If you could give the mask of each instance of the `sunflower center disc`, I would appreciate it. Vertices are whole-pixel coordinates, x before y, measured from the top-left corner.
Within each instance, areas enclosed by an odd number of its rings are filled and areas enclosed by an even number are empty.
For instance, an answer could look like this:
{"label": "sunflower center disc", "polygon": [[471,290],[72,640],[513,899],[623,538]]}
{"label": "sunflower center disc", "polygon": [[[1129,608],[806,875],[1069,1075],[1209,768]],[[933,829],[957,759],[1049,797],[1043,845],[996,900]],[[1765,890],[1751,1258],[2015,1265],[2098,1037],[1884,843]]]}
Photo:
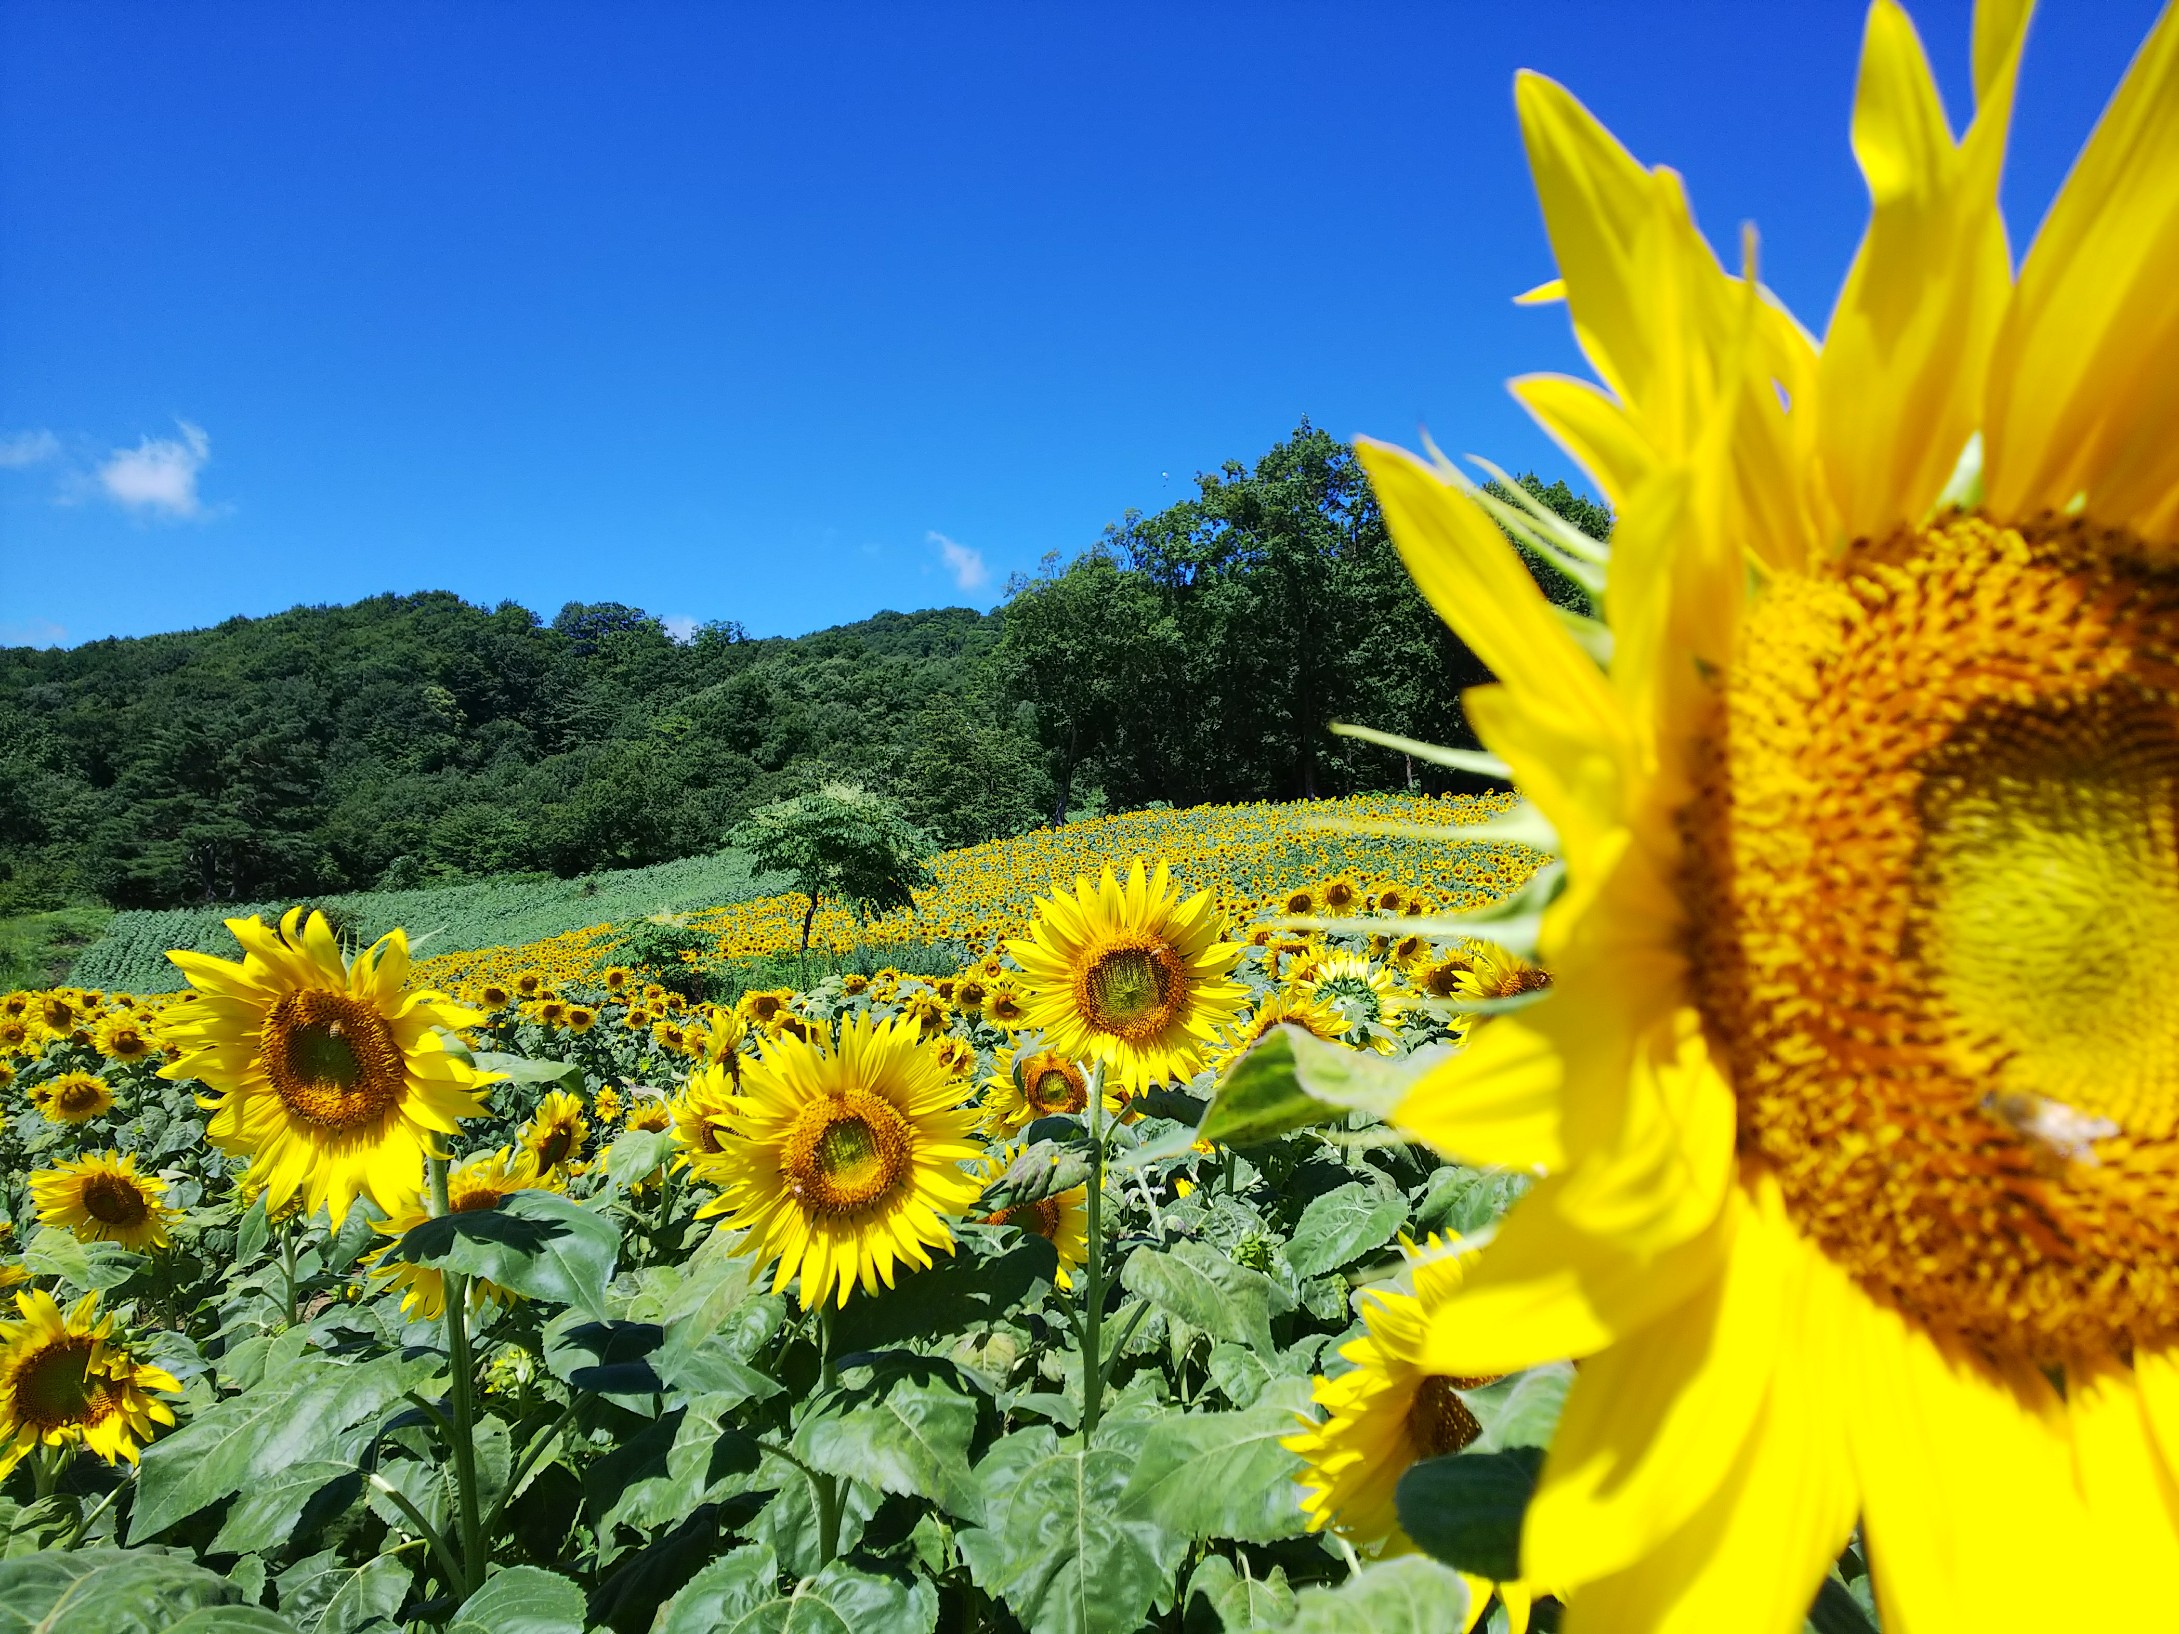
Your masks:
{"label": "sunflower center disc", "polygon": [[1481,1426],[1456,1391],[1456,1381],[1443,1375],[1430,1375],[1420,1384],[1406,1414],[1406,1429],[1420,1459],[1452,1455],[1476,1440],[1481,1433]]}
{"label": "sunflower center disc", "polygon": [[1080,1083],[1063,1067],[1051,1065],[1038,1070],[1032,1081],[1029,1099],[1039,1110],[1048,1114],[1079,1112],[1087,1105],[1086,1086]]}
{"label": "sunflower center disc", "polygon": [[70,1117],[86,1116],[97,1109],[101,1096],[101,1088],[97,1082],[87,1079],[63,1082],[55,1098],[58,1110]]}
{"label": "sunflower center disc", "polygon": [[1131,1042],[1141,1042],[1158,1036],[1174,1019],[1187,986],[1176,952],[1161,942],[1152,944],[1111,948],[1097,956],[1078,978],[1078,1011],[1093,1028]]}
{"label": "sunflower center disc", "polygon": [[863,1089],[851,1089],[810,1102],[803,1110],[782,1151],[782,1167],[790,1190],[815,1211],[836,1215],[855,1212],[885,1201],[898,1187],[908,1171],[912,1133],[905,1117],[886,1099]]}
{"label": "sunflower center disc", "polygon": [[1995,1355],[2049,1368],[2179,1338],[2179,870],[2179,574],[2143,566],[2134,540],[2069,525],[2021,534],[1971,519],[1850,551],[1835,573],[1775,578],[1749,613],[1686,819],[1689,911],[1697,999],[1738,1098],[1742,1152],[1772,1168],[1800,1227],[1876,1296]]}
{"label": "sunflower center disc", "polygon": [[343,1133],[374,1125],[398,1102],[405,1080],[405,1059],[389,1025],[368,1003],[325,989],[303,989],[283,995],[268,1014],[263,1032],[263,1057],[266,1074],[284,1105],[296,1118],[330,1132]]}
{"label": "sunflower center disc", "polygon": [[88,1422],[93,1418],[94,1396],[86,1377],[94,1346],[88,1338],[72,1337],[48,1344],[30,1357],[17,1371],[13,1382],[16,1410],[25,1423],[42,1431]]}
{"label": "sunflower center disc", "polygon": [[119,1227],[132,1227],[140,1224],[148,1217],[149,1207],[143,1193],[126,1179],[108,1173],[97,1173],[87,1178],[82,1189],[82,1205],[86,1212],[104,1224]]}

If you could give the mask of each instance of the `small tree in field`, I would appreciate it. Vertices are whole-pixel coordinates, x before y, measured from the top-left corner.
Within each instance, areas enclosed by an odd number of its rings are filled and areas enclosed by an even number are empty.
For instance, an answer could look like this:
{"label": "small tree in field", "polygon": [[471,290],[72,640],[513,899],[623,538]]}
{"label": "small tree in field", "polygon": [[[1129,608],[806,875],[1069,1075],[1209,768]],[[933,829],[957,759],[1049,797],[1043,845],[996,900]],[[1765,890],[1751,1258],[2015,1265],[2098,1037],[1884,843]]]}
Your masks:
{"label": "small tree in field", "polygon": [[757,808],[729,835],[730,843],[748,852],[758,870],[788,873],[809,901],[802,928],[801,948],[806,954],[821,897],[855,902],[866,915],[912,904],[911,889],[930,880],[923,860],[932,847],[927,837],[908,821],[897,803],[850,782],[830,782],[812,792]]}

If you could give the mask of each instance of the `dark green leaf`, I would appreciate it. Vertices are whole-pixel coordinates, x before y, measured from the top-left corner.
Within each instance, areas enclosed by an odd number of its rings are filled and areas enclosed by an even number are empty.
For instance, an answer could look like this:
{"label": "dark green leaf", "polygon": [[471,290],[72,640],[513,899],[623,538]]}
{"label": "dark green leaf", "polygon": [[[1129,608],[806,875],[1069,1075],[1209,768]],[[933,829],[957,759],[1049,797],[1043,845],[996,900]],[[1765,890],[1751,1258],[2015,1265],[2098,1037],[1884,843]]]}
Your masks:
{"label": "dark green leaf", "polygon": [[1371,1563],[1337,1589],[1311,1588],[1299,1594],[1296,1616],[1282,1634],[1460,1634],[1466,1623],[1468,1593],[1458,1573],[1434,1561],[1416,1555]]}
{"label": "dark green leaf", "polygon": [[55,1551],[0,1561],[0,1634],[167,1634],[178,1626],[199,1634],[216,1628],[242,1634],[294,1634],[289,1622],[241,1605],[242,1593],[223,1577],[163,1552],[101,1549],[72,1552]]}
{"label": "dark green leaf", "polygon": [[81,1291],[103,1291],[120,1285],[151,1264],[148,1258],[110,1242],[82,1243],[64,1229],[49,1226],[40,1228],[23,1248],[22,1268],[32,1276],[55,1276]]}
{"label": "dark green leaf", "polygon": [[931,1634],[939,1607],[934,1589],[921,1579],[902,1580],[863,1571],[835,1562],[784,1594],[778,1586],[778,1562],[769,1549],[751,1544],[704,1568],[667,1606],[657,1634],[825,1634]]}
{"label": "dark green leaf", "polygon": [[496,1209],[451,1213],[416,1225],[400,1240],[392,1257],[479,1276],[528,1297],[579,1309],[602,1323],[610,1318],[603,1296],[619,1254],[619,1234],[609,1220],[571,1199],[538,1189],[513,1193]]}
{"label": "dark green leaf", "polygon": [[1820,1585],[1806,1620],[1807,1626],[1817,1634],[1877,1634],[1876,1626],[1849,1588],[1835,1577],[1827,1576]]}
{"label": "dark green leaf", "polygon": [[1296,1411],[1309,1401],[1310,1385],[1299,1379],[1279,1381],[1258,1405],[1240,1412],[1172,1414],[1151,1424],[1120,1502],[1123,1513],[1151,1519],[1166,1529],[1200,1539],[1219,1537],[1263,1543],[1303,1534],[1308,1529],[1295,1482],[1303,1460],[1280,1444],[1302,1428]]}
{"label": "dark green leaf", "polygon": [[874,1485],[885,1492],[929,1499],[951,1514],[973,1520],[980,1514],[979,1494],[967,1457],[977,1424],[977,1404],[935,1377],[889,1379],[878,1398],[838,1416],[814,1419],[802,1425],[795,1438],[798,1455],[815,1469]]}
{"label": "dark green leaf", "polygon": [[1189,1577],[1188,1599],[1202,1599],[1210,1606],[1226,1634],[1257,1634],[1261,1630],[1285,1628],[1297,1602],[1282,1567],[1274,1566],[1267,1578],[1243,1576],[1224,1555],[1208,1554]]}
{"label": "dark green leaf", "polygon": [[359,1482],[356,1464],[337,1460],[306,1460],[269,1472],[243,1488],[210,1549],[215,1554],[257,1553],[289,1541],[306,1506],[321,1490],[338,1481]]}
{"label": "dark green leaf", "polygon": [[978,1586],[1001,1598],[1032,1634],[1135,1634],[1151,1608],[1171,1592],[1173,1575],[1188,1546],[1183,1536],[1147,1519],[1122,1514],[1119,1501],[1129,1478],[1131,1458],[1123,1446],[1062,1440],[1042,1426],[996,1442],[976,1471],[984,1502],[985,1525],[961,1530],[957,1544]]}
{"label": "dark green leaf", "polygon": [[1426,1553],[1461,1570],[1500,1581],[1519,1577],[1520,1529],[1543,1457],[1541,1449],[1523,1447],[1495,1453],[1468,1453],[1426,1460],[1409,1467],[1398,1483],[1396,1498],[1401,1528]]}
{"label": "dark green leaf", "polygon": [[1366,1254],[1382,1250],[1407,1217],[1407,1203],[1396,1188],[1381,1179],[1348,1183],[1315,1198],[1307,1205],[1286,1247],[1286,1258],[1298,1277],[1309,1278],[1338,1270]]}
{"label": "dark green leaf", "polygon": [[834,1344],[841,1353],[876,1350],[908,1340],[960,1332],[1001,1319],[1041,1284],[1050,1285],[1058,1262],[1052,1244],[1042,1236],[1029,1235],[1004,1254],[980,1259],[965,1242],[929,1270],[900,1269],[896,1287],[871,1296],[858,1295],[834,1317]]}
{"label": "dark green leaf", "polygon": [[448,1634],[583,1634],[586,1607],[581,1590],[570,1579],[532,1566],[514,1566],[495,1574],[461,1605],[448,1629]]}
{"label": "dark green leaf", "polygon": [[308,1355],[240,1396],[218,1403],[144,1450],[130,1534],[131,1542],[141,1542],[199,1509],[303,1462],[340,1460],[339,1442],[349,1428],[381,1415],[436,1369],[432,1359],[388,1356],[351,1366]]}
{"label": "dark green leaf", "polygon": [[1093,1173],[1096,1147],[1087,1140],[1062,1141],[1041,1140],[1024,1148],[1000,1176],[984,1189],[972,1212],[989,1214],[1033,1203],[1084,1185]]}
{"label": "dark green leaf", "polygon": [[1277,1288],[1267,1276],[1237,1264],[1205,1243],[1184,1240],[1165,1253],[1146,1246],[1136,1249],[1122,1268],[1123,1287],[1167,1314],[1219,1338],[1246,1345],[1268,1353],[1274,1347],[1268,1324]]}
{"label": "dark green leaf", "polygon": [[384,1554],[359,1564],[344,1561],[331,1550],[302,1560],[279,1576],[281,1611],[305,1634],[352,1634],[377,1620],[393,1618],[406,1597],[412,1574],[408,1560],[400,1555]]}

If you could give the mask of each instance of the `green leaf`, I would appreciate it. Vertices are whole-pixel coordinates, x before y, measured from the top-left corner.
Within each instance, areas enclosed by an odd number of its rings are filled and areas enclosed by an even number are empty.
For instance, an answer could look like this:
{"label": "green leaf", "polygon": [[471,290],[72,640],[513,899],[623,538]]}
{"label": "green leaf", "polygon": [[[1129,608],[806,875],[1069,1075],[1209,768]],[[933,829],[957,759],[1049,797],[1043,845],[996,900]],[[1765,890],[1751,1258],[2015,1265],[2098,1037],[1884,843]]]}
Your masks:
{"label": "green leaf", "polygon": [[240,1396],[220,1402],[144,1450],[129,1541],[142,1542],[196,1511],[242,1489],[266,1484],[281,1471],[309,1461],[339,1461],[341,1437],[349,1428],[381,1414],[437,1368],[433,1358],[387,1356],[347,1366],[309,1355]]}
{"label": "green leaf", "polygon": [[1816,1634],[1877,1634],[1876,1624],[1845,1583],[1834,1576],[1826,1576],[1819,1587],[1805,1621],[1806,1627]]}
{"label": "green leaf", "polygon": [[672,1130],[630,1130],[621,1134],[608,1147],[605,1158],[605,1170],[617,1187],[624,1187],[651,1176],[672,1156],[676,1148],[675,1136]]}
{"label": "green leaf", "polygon": [[578,1062],[538,1060],[497,1052],[477,1052],[473,1058],[475,1066],[486,1073],[498,1074],[515,1083],[551,1083],[570,1088],[580,1088],[582,1070]]}
{"label": "green leaf", "polygon": [[1407,1218],[1407,1202],[1398,1190],[1383,1180],[1355,1181],[1318,1196],[1307,1205],[1284,1252],[1297,1277],[1309,1278],[1338,1270],[1367,1253],[1382,1249]]}
{"label": "green leaf", "polygon": [[1244,1577],[1224,1555],[1208,1554],[1190,1575],[1187,1598],[1192,1602],[1200,1598],[1208,1603],[1226,1634],[1256,1634],[1262,1630],[1283,1628],[1292,1615],[1297,1601],[1281,1566],[1274,1566],[1267,1578]]}
{"label": "green leaf", "polygon": [[769,1547],[747,1544],[703,1569],[666,1606],[656,1634],[846,1634],[932,1634],[939,1606],[932,1586],[921,1579],[900,1580],[833,1563],[786,1594],[778,1590],[779,1564]]}
{"label": "green leaf", "polygon": [[981,1259],[967,1243],[958,1243],[954,1256],[939,1259],[930,1270],[902,1269],[896,1287],[871,1295],[859,1294],[835,1314],[833,1339],[838,1353],[880,1349],[914,1339],[960,1332],[1001,1320],[1039,1285],[1051,1285],[1058,1262],[1052,1244],[1042,1236],[1028,1235],[1005,1254]]}
{"label": "green leaf", "polygon": [[1478,1439],[1463,1451],[1471,1454],[1495,1452],[1517,1447],[1548,1447],[1574,1375],[1570,1362],[1556,1362],[1509,1375],[1489,1385],[1459,1393],[1482,1429]]}
{"label": "green leaf", "polygon": [[1230,1146],[1256,1146],[1296,1129],[1336,1120],[1355,1110],[1385,1120],[1417,1079],[1441,1063],[1450,1051],[1435,1045],[1394,1060],[1322,1040],[1289,1023],[1274,1028],[1238,1063],[1217,1090],[1197,1136]]}
{"label": "green leaf", "polygon": [[394,1249],[392,1257],[482,1277],[527,1297],[576,1308],[601,1322],[611,1319],[604,1298],[621,1246],[618,1231],[607,1218],[566,1197],[540,1190],[523,1190],[510,1195],[495,1209],[450,1213],[414,1226]]}
{"label": "green leaf", "polygon": [[1422,1551],[1458,1569],[1500,1581],[1518,1578],[1520,1529],[1543,1457],[1541,1449],[1524,1447],[1493,1453],[1466,1453],[1420,1461],[1402,1474],[1395,1493],[1401,1527]]}
{"label": "green leaf", "polygon": [[408,1560],[397,1554],[382,1554],[360,1564],[345,1563],[334,1550],[311,1556],[282,1573],[278,1581],[281,1609],[304,1634],[351,1634],[376,1621],[392,1618],[404,1603],[412,1575]]}
{"label": "green leaf", "polygon": [[1299,1594],[1296,1616],[1282,1634],[1460,1634],[1466,1622],[1468,1592],[1458,1573],[1432,1560],[1416,1555],[1371,1563],[1337,1589],[1311,1588]]}
{"label": "green leaf", "polygon": [[353,1462],[312,1458],[268,1473],[264,1478],[245,1486],[208,1551],[217,1554],[244,1554],[261,1552],[291,1540],[298,1520],[312,1499],[330,1484],[358,1476],[358,1468]]}
{"label": "green leaf", "polygon": [[266,1246],[269,1236],[269,1222],[266,1193],[261,1192],[239,1222],[234,1260],[235,1267],[246,1266],[254,1261]]}
{"label": "green leaf", "polygon": [[878,1398],[838,1416],[807,1421],[794,1437],[798,1457],[820,1471],[868,1483],[888,1493],[929,1499],[951,1514],[974,1521],[980,1514],[980,1494],[969,1465],[969,1450],[977,1424],[977,1404],[935,1377],[897,1377],[888,1381]]}
{"label": "green leaf", "polygon": [[104,1550],[54,1551],[0,1561],[0,1634],[163,1634],[185,1614],[208,1607],[237,1608],[241,1593],[223,1577],[163,1552]]}
{"label": "green leaf", "polygon": [[1084,1185],[1094,1172],[1095,1146],[1089,1140],[1041,1140],[1024,1148],[997,1179],[985,1188],[972,1212],[988,1214],[1033,1203]]}
{"label": "green leaf", "polygon": [[1170,1593],[1174,1573],[1188,1546],[1183,1536],[1158,1524],[1120,1511],[1132,1460],[1125,1446],[1102,1443],[1086,1447],[1078,1437],[1061,1441],[1049,1428],[1039,1427],[998,1440],[976,1471],[983,1498],[985,1525],[961,1530],[956,1541],[977,1585],[1002,1599],[1031,1634],[1135,1634],[1150,1610]]}
{"label": "green leaf", "polygon": [[1310,1400],[1309,1382],[1296,1379],[1276,1383],[1256,1406],[1239,1412],[1182,1414],[1161,1418],[1149,1428],[1120,1502],[1123,1513],[1150,1519],[1168,1530],[1199,1539],[1219,1537],[1262,1543],[1300,1535],[1308,1529],[1295,1484],[1303,1460],[1280,1443],[1303,1428],[1296,1411]]}
{"label": "green leaf", "polygon": [[64,1228],[44,1226],[25,1244],[22,1268],[32,1276],[55,1276],[84,1292],[103,1291],[119,1286],[150,1265],[150,1259],[110,1242],[82,1243]]}
{"label": "green leaf", "polygon": [[[763,1305],[768,1260],[745,1249],[745,1234],[714,1229],[682,1266],[682,1280],[667,1299],[659,1318],[666,1337],[652,1363],[666,1383],[709,1391],[738,1386],[759,1400],[778,1389],[751,1368],[738,1367],[740,1378],[719,1377],[719,1366],[736,1366],[747,1357],[715,1345],[732,1316],[750,1317],[757,1312],[744,1308]],[[706,1367],[701,1379],[690,1376],[701,1355]],[[768,1337],[777,1322],[766,1322],[759,1338]]]}
{"label": "green leaf", "polygon": [[1274,1347],[1268,1324],[1277,1289],[1267,1276],[1241,1266],[1205,1243],[1185,1240],[1164,1252],[1145,1246],[1137,1248],[1124,1264],[1121,1281],[1128,1292],[1149,1301],[1157,1309],[1213,1336],[1269,1353]]}
{"label": "green leaf", "polygon": [[534,1566],[515,1566],[496,1573],[461,1605],[448,1629],[448,1634],[582,1634],[585,1626],[585,1599],[579,1587],[567,1578]]}
{"label": "green leaf", "polygon": [[[177,1621],[162,1625],[161,1634],[300,1634],[294,1624],[278,1614],[258,1606],[245,1604],[203,1608],[185,1615]],[[55,1634],[64,1634],[63,1625],[55,1625]]]}
{"label": "green leaf", "polygon": [[1531,1184],[1529,1176],[1505,1171],[1479,1170],[1449,1164],[1433,1173],[1424,1196],[1415,1208],[1415,1229],[1418,1236],[1438,1232],[1465,1237],[1499,1220]]}

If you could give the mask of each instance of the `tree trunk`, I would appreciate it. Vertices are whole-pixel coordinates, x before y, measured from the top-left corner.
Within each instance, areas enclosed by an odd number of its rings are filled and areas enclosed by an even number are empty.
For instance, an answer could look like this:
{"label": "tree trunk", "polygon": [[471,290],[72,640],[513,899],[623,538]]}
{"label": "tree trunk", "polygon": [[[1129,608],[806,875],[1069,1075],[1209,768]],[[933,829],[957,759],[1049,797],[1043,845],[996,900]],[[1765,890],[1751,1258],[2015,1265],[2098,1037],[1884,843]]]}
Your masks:
{"label": "tree trunk", "polygon": [[806,955],[809,949],[814,919],[818,906],[818,894],[810,893],[809,905],[804,917],[801,938],[801,952]]}

